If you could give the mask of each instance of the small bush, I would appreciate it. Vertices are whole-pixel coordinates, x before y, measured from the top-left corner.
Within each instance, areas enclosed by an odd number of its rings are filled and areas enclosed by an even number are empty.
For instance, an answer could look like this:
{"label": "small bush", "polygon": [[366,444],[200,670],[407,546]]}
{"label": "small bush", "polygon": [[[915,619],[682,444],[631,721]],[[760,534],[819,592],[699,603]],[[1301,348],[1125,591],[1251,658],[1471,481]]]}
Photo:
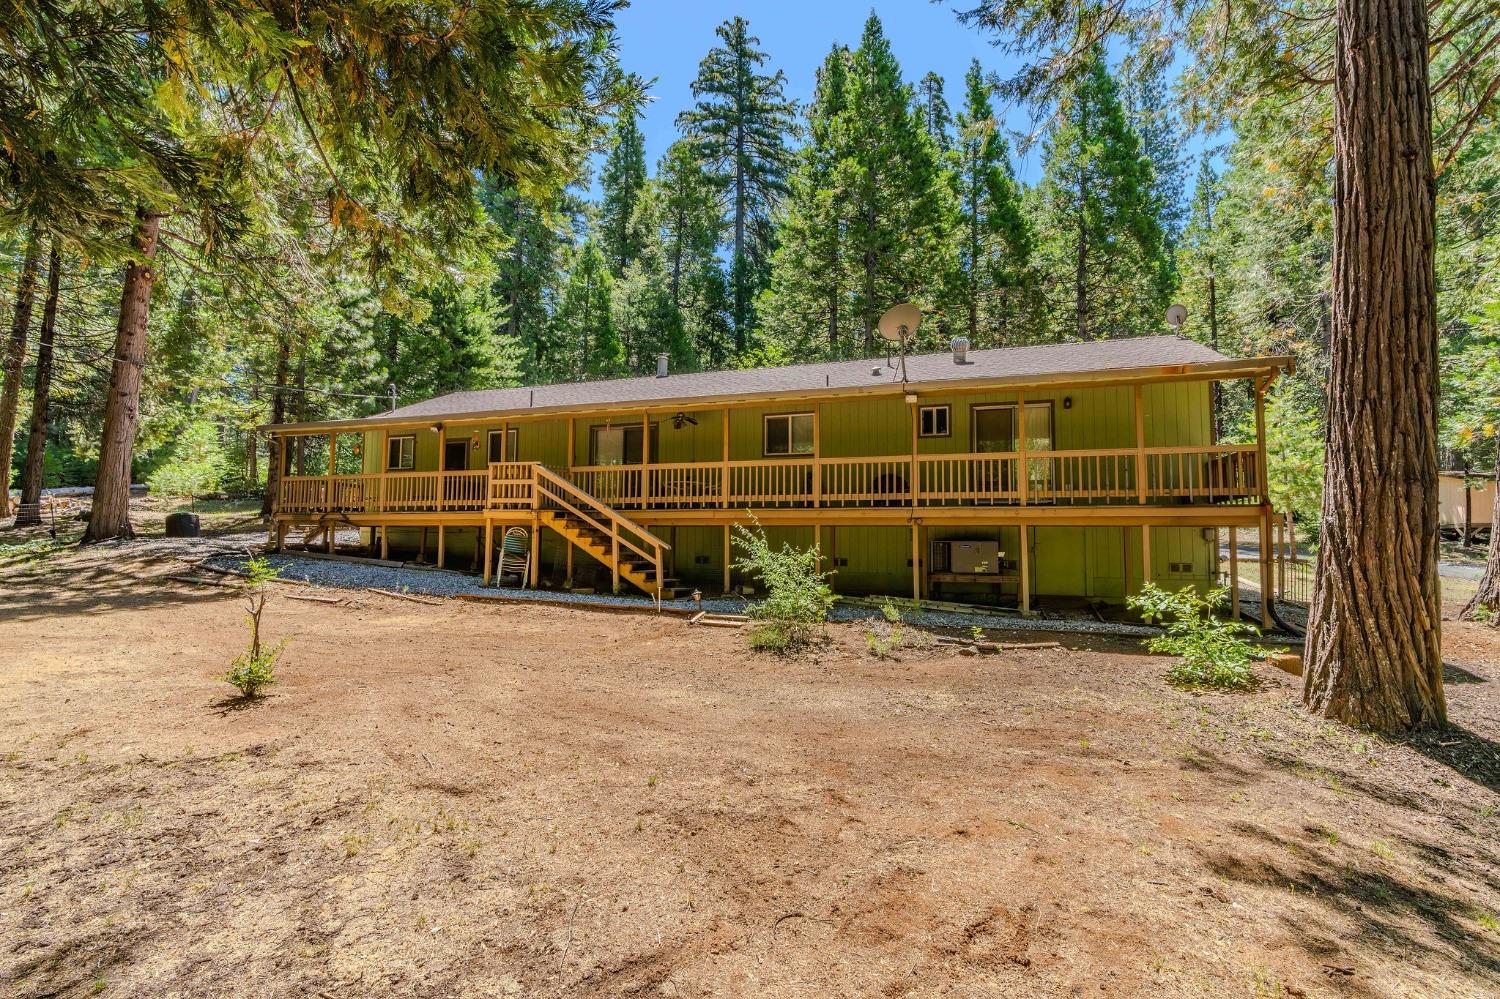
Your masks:
{"label": "small bush", "polygon": [[267,584],[278,577],[279,571],[262,558],[253,558],[245,566],[248,576],[245,586],[247,605],[247,619],[250,630],[250,644],[246,651],[233,661],[223,679],[239,690],[245,698],[257,697],[261,690],[276,683],[275,665],[286,643],[285,639],[271,646],[263,646],[261,639],[261,621],[268,597]]}
{"label": "small bush", "polygon": [[1169,679],[1177,684],[1225,689],[1247,689],[1255,680],[1249,668],[1256,655],[1255,647],[1239,636],[1258,633],[1257,629],[1247,623],[1220,619],[1215,612],[1227,603],[1227,589],[1219,587],[1202,596],[1190,585],[1173,593],[1147,582],[1138,595],[1128,598],[1127,605],[1140,611],[1147,622],[1163,622],[1166,628],[1166,634],[1148,640],[1151,651],[1178,656],[1179,660],[1168,672]]}
{"label": "small bush", "polygon": [[785,652],[808,643],[824,624],[835,599],[827,580],[833,573],[819,573],[817,565],[819,554],[817,547],[799,550],[785,543],[780,549],[772,549],[763,529],[756,520],[753,530],[742,525],[734,525],[734,543],[745,554],[732,565],[757,577],[765,589],[767,597],[749,608],[749,614],[757,623],[750,629],[749,640],[752,648],[769,651]]}
{"label": "small bush", "polygon": [[901,610],[890,600],[886,600],[881,603],[880,610],[882,615],[887,622],[893,624],[900,624],[902,620]]}
{"label": "small bush", "polygon": [[871,655],[878,659],[896,658],[896,654],[904,643],[904,636],[902,631],[899,627],[893,626],[883,631],[872,629],[866,631],[866,637]]}

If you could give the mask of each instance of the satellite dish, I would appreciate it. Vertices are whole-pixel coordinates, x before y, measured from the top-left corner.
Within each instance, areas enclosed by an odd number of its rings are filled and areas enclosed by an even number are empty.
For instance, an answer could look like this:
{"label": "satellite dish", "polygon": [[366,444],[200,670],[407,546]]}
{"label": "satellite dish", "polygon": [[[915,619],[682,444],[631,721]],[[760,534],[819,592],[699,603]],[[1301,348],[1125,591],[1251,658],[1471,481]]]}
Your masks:
{"label": "satellite dish", "polygon": [[1182,304],[1173,304],[1166,310],[1166,322],[1173,330],[1177,330],[1183,325],[1187,318],[1187,310]]}
{"label": "satellite dish", "polygon": [[893,306],[885,312],[878,322],[878,330],[881,336],[890,341],[904,344],[915,332],[921,320],[921,313],[919,308],[909,303],[902,303]]}

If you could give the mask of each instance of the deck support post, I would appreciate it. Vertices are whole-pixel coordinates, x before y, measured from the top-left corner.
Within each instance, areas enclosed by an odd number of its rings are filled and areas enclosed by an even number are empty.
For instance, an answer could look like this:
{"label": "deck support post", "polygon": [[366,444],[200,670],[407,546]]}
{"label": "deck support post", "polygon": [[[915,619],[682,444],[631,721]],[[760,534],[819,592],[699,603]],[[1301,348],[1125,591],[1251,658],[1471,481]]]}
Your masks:
{"label": "deck support post", "polygon": [[487,519],[483,532],[483,544],[484,550],[483,554],[482,585],[489,586],[491,575],[493,551],[494,521]]}
{"label": "deck support post", "polygon": [[1230,588],[1231,610],[1232,619],[1237,622],[1240,618],[1237,529],[1231,525],[1228,530],[1230,577]]}
{"label": "deck support post", "polygon": [[[532,526],[530,539],[529,580],[529,586],[533,589],[537,588],[539,578],[540,532],[540,515],[534,512],[532,516]],[[619,552],[616,548],[616,558]]]}
{"label": "deck support post", "polygon": [[440,569],[444,568],[445,560],[445,526],[440,523],[437,527],[437,541],[436,566]]}
{"label": "deck support post", "polygon": [[1031,617],[1030,594],[1030,562],[1029,525],[1023,523],[1018,525],[1020,578],[1019,587],[1020,608],[1023,616]]}
{"label": "deck support post", "polygon": [[813,441],[814,447],[812,469],[812,504],[815,509],[822,505],[823,470],[822,461],[820,424],[820,405],[815,403],[813,407]]}
{"label": "deck support post", "polygon": [[1142,586],[1151,581],[1152,573],[1152,556],[1151,549],[1150,524],[1142,523],[1141,528],[1142,556],[1142,568],[1141,572]]}
{"label": "deck support post", "polygon": [[574,553],[573,555],[574,544],[570,541],[565,546],[566,551],[565,558],[565,573],[567,585],[571,588],[574,583]]}
{"label": "deck support post", "polygon": [[723,563],[722,567],[723,573],[723,594],[728,595],[731,591],[731,524],[726,522],[723,529]]}
{"label": "deck support post", "polygon": [[912,557],[912,576],[913,600],[920,602],[921,595],[920,526],[914,519],[911,525]]}
{"label": "deck support post", "polygon": [[618,594],[620,590],[620,575],[619,564],[620,552],[618,528],[611,536],[612,593]]}
{"label": "deck support post", "polygon": [[1261,605],[1262,627],[1267,629],[1271,626],[1270,607],[1272,595],[1273,578],[1271,573],[1270,530],[1270,516],[1267,508],[1262,505],[1259,529],[1259,582],[1261,593]]}
{"label": "deck support post", "polygon": [[919,414],[918,405],[913,394],[909,406],[909,412],[911,424],[911,443],[909,463],[909,475],[908,492],[909,504],[914,510],[917,506],[918,492],[918,458]]}
{"label": "deck support post", "polygon": [[388,560],[389,556],[389,525],[383,525],[379,528],[381,537],[380,556],[382,560]]}

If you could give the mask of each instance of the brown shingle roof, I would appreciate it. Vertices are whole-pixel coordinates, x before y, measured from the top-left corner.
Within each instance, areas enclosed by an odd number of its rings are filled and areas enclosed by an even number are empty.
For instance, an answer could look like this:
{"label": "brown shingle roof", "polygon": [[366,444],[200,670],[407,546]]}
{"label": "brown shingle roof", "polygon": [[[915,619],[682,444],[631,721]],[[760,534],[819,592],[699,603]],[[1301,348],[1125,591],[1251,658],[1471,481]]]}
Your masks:
{"label": "brown shingle roof", "polygon": [[[399,408],[382,419],[452,418],[475,414],[546,408],[589,408],[670,400],[708,399],[900,384],[900,370],[881,359],[804,364],[771,368],[727,370],[641,377],[450,393]],[[1229,359],[1199,343],[1174,335],[969,351],[966,364],[956,364],[950,352],[910,356],[906,362],[908,380],[915,389],[948,381],[1004,380],[1222,362]]]}

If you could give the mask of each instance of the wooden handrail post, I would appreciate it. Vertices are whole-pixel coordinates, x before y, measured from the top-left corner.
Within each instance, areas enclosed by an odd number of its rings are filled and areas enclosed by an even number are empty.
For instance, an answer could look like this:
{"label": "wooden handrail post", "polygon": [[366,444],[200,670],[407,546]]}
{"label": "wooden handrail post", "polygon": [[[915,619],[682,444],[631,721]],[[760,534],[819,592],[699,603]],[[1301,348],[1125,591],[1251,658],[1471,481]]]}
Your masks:
{"label": "wooden handrail post", "polygon": [[1267,385],[1265,381],[1257,380],[1255,387],[1255,410],[1257,441],[1256,452],[1257,496],[1262,502],[1266,501],[1268,495],[1267,484],[1266,436],[1265,427],[1265,396]]}
{"label": "wooden handrail post", "polygon": [[1029,505],[1029,442],[1027,431],[1026,397],[1023,390],[1018,395],[1016,411],[1016,438],[1018,445],[1018,495],[1020,506]]}
{"label": "wooden handrail post", "polygon": [[918,450],[919,419],[918,404],[913,394],[909,403],[909,412],[911,424],[911,445],[909,463],[909,481],[908,496],[909,504],[914,510],[917,504]]}
{"label": "wooden handrail post", "polygon": [[1136,471],[1138,502],[1143,505],[1147,502],[1148,484],[1147,458],[1145,448],[1143,397],[1143,386],[1138,384],[1134,386],[1133,398],[1136,434]]}
{"label": "wooden handrail post", "polygon": [[814,445],[812,475],[813,503],[814,508],[820,507],[822,503],[823,481],[823,459],[821,451],[820,420],[820,405],[813,405],[813,419]]}
{"label": "wooden handrail post", "polygon": [[727,509],[729,505],[730,489],[730,410],[725,406],[721,411],[722,444],[721,469],[721,507]]}
{"label": "wooden handrail post", "polygon": [[444,509],[446,500],[445,482],[446,478],[446,425],[439,422],[438,429],[437,460],[436,500],[435,509],[440,511]]}

